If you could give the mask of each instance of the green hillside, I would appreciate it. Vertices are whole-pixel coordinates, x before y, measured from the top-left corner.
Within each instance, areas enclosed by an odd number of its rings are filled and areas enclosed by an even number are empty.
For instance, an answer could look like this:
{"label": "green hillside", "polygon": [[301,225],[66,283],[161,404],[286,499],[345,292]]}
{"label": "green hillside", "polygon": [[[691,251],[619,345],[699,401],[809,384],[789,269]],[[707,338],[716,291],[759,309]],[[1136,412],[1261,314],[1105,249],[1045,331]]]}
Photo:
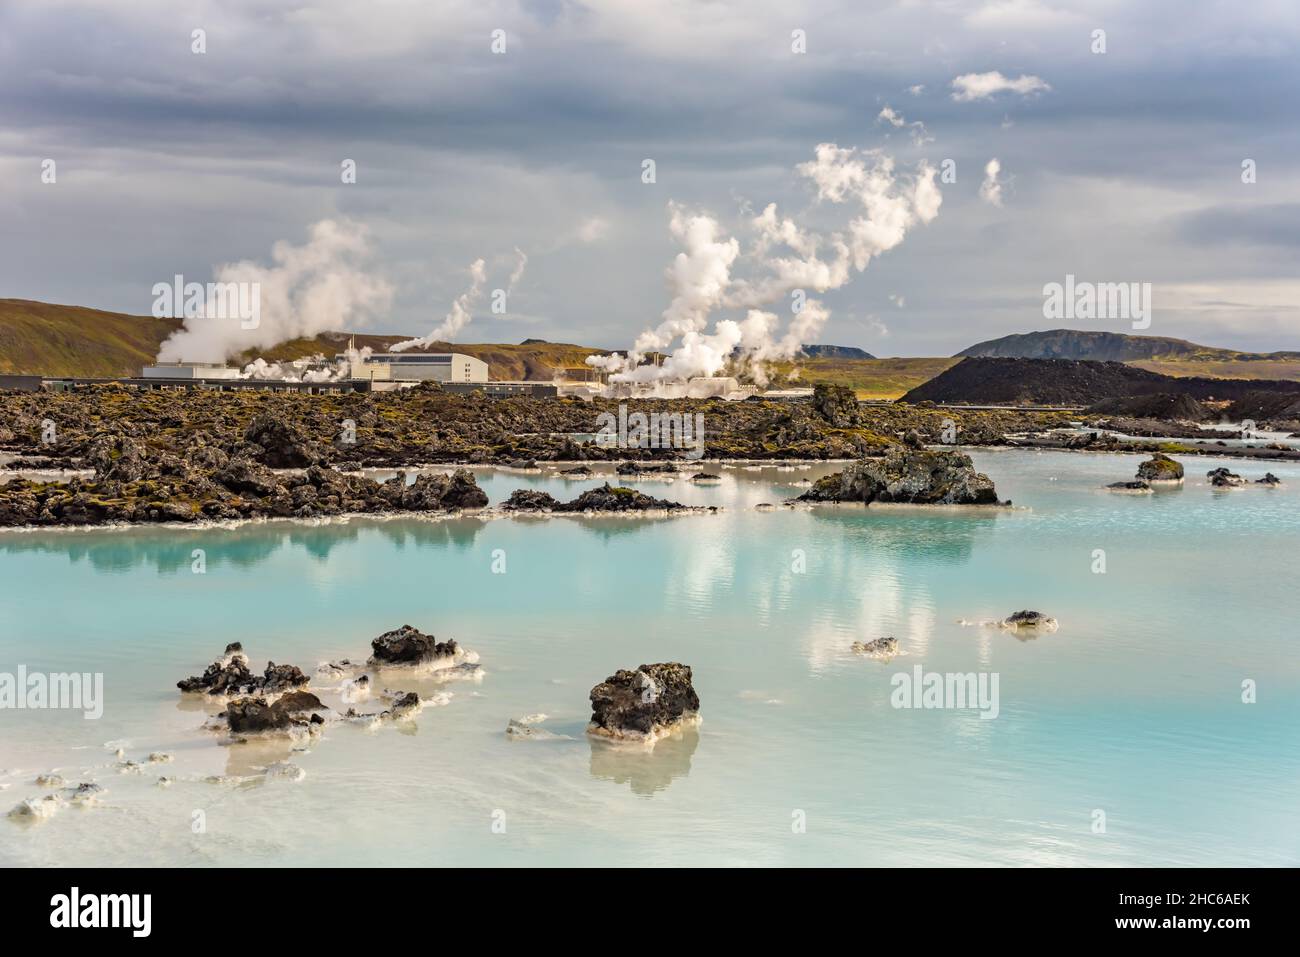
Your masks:
{"label": "green hillside", "polygon": [[0,299],[0,373],[99,376],[138,375],[142,366],[153,360],[161,343],[181,325],[178,320],[121,314],[76,306],[59,305],[16,299]]}

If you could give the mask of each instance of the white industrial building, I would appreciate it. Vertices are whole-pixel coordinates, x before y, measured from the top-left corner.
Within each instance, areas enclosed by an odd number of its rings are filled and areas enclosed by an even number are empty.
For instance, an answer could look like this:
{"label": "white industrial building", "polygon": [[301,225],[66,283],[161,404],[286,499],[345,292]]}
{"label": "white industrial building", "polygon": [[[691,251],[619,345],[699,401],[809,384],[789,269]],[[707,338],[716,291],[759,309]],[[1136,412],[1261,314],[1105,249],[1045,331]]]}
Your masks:
{"label": "white industrial building", "polygon": [[143,378],[164,379],[237,379],[240,375],[240,370],[222,364],[198,362],[160,362],[150,366],[145,366],[142,371]]}
{"label": "white industrial building", "polygon": [[386,381],[403,382],[435,381],[446,383],[485,383],[489,381],[489,368],[487,363],[471,356],[455,353],[379,353],[364,359],[341,354],[338,358],[350,361],[350,378],[382,382]]}

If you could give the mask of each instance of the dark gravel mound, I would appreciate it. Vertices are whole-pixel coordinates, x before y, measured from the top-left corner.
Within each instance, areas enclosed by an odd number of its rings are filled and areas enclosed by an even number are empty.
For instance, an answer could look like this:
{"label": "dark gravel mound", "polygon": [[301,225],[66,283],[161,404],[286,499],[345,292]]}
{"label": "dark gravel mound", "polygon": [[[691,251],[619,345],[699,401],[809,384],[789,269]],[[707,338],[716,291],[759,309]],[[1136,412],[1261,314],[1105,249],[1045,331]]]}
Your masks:
{"label": "dark gravel mound", "polygon": [[988,405],[1069,405],[1090,406],[1111,398],[1171,394],[1187,395],[1199,401],[1236,399],[1254,390],[1300,395],[1300,382],[1166,376],[1118,362],[1079,361],[1062,359],[968,358],[908,393],[899,401],[913,404],[925,401],[944,403]]}
{"label": "dark gravel mound", "polygon": [[1157,393],[1148,395],[1113,397],[1097,403],[1087,409],[1088,413],[1165,420],[1194,421],[1208,421],[1216,418],[1200,402],[1188,395],[1180,393]]}

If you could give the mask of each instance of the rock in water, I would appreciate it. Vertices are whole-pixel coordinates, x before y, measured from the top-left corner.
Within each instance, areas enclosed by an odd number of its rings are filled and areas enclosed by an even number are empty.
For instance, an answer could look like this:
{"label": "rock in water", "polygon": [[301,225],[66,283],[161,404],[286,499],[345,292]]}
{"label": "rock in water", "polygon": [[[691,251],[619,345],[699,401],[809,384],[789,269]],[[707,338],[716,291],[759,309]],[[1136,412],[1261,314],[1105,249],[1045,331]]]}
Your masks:
{"label": "rock in water", "polygon": [[1226,488],[1239,487],[1246,484],[1246,480],[1239,475],[1231,472],[1226,468],[1217,468],[1206,473],[1212,487]]}
{"label": "rock in water", "polygon": [[477,485],[472,473],[464,469],[458,469],[449,476],[435,473],[420,474],[410,485],[406,485],[404,474],[399,479],[391,479],[384,486],[392,485],[399,504],[404,510],[429,511],[443,511],[472,508],[480,508],[488,504],[487,495]]}
{"label": "rock in water", "polygon": [[303,717],[311,712],[326,710],[325,706],[314,694],[303,691],[294,691],[285,694],[269,705],[264,697],[245,697],[232,700],[227,706],[225,714],[230,732],[239,734],[289,730],[295,727],[305,727],[313,723],[314,715]]}
{"label": "rock in water", "polygon": [[1000,504],[994,484],[987,475],[975,471],[970,457],[959,452],[892,446],[882,459],[862,459],[842,471],[821,479],[797,500],[817,502],[875,502],[921,504]]}
{"label": "rock in water", "polygon": [[653,742],[661,735],[698,718],[699,699],[692,685],[691,667],[675,662],[641,665],[636,671],[620,670],[592,689],[590,695],[593,712],[588,729],[589,734],[612,738]]}
{"label": "rock in water", "polygon": [[273,662],[268,662],[267,667],[261,680],[260,690],[265,693],[273,694],[280,693],[304,687],[308,684],[310,679],[298,667],[291,665],[277,665]]}
{"label": "rock in water", "polygon": [[39,798],[27,798],[9,812],[9,817],[26,822],[37,822],[45,820],[51,817],[63,807],[65,802],[61,796],[56,794],[52,794]]}
{"label": "rock in water", "polygon": [[372,640],[372,656],[369,662],[370,666],[389,665],[419,665],[444,662],[449,665],[465,657],[453,638],[439,644],[434,636],[425,634],[410,625],[404,625],[400,628],[383,634]]}
{"label": "rock in water", "polygon": [[1151,487],[1146,481],[1140,480],[1132,480],[1134,481],[1118,482],[1109,484],[1106,488],[1111,491],[1118,492],[1141,493],[1147,493],[1152,491]]}
{"label": "rock in water", "polygon": [[208,666],[201,676],[187,678],[177,682],[177,687],[184,692],[205,692],[215,695],[237,692],[240,688],[250,687],[254,679],[248,667],[248,660],[238,642],[227,646],[225,656]]}
{"label": "rock in water", "polygon": [[868,642],[855,641],[851,647],[854,653],[887,660],[897,655],[899,652],[897,639],[893,637],[882,637]]}
{"label": "rock in water", "polygon": [[100,784],[84,782],[73,787],[65,788],[63,792],[65,799],[75,805],[87,805],[95,803],[106,791]]}
{"label": "rock in water", "polygon": [[237,642],[228,645],[222,658],[209,665],[202,675],[181,680],[176,686],[184,692],[202,692],[212,695],[236,695],[277,694],[307,686],[310,680],[298,667],[291,665],[278,665],[269,661],[262,676],[255,675],[249,670],[247,657],[243,652],[241,644]]}
{"label": "rock in water", "polygon": [[501,506],[503,510],[512,511],[551,511],[558,507],[560,503],[547,492],[529,489],[518,489],[513,492],[505,503]]}
{"label": "rock in water", "polygon": [[385,715],[394,719],[402,719],[412,717],[418,714],[422,708],[423,704],[417,692],[404,692],[397,695]]}
{"label": "rock in water", "polygon": [[1182,465],[1165,454],[1157,452],[1153,454],[1152,458],[1140,464],[1136,474],[1136,479],[1148,482],[1181,482],[1184,478],[1184,469]]}
{"label": "rock in water", "polygon": [[1039,612],[1030,610],[1023,610],[1012,614],[1001,622],[1001,626],[1010,630],[1031,629],[1046,631],[1056,631],[1059,625],[1056,619]]}
{"label": "rock in water", "polygon": [[657,499],[627,487],[615,487],[606,482],[603,486],[585,491],[572,501],[557,505],[554,510],[564,512],[583,512],[587,511],[608,512],[620,512],[658,510],[672,511],[685,508],[681,503],[662,499]]}
{"label": "rock in water", "polygon": [[1261,479],[1257,480],[1256,484],[1260,484],[1268,486],[1276,486],[1282,484],[1280,478],[1268,471]]}

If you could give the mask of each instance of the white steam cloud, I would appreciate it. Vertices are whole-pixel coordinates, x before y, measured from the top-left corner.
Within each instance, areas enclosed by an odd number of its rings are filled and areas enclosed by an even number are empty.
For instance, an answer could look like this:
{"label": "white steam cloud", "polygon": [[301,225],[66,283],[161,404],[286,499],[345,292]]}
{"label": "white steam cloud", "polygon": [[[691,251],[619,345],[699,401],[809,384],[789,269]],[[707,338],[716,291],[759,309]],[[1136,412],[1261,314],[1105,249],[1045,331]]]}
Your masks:
{"label": "white steam cloud", "polygon": [[528,262],[528,256],[516,246],[515,251],[517,258],[517,262],[509,277],[506,290],[507,296],[511,294],[524,275]]}
{"label": "white steam cloud", "polygon": [[[613,382],[643,383],[675,381],[717,374],[731,364],[738,372],[747,369],[759,383],[766,381],[764,362],[792,358],[817,338],[830,315],[824,304],[806,295],[840,288],[878,256],[899,245],[911,227],[934,220],[943,198],[935,182],[936,170],[923,160],[912,174],[897,173],[893,158],[877,150],[861,151],[828,143],[817,145],[813,158],[796,169],[814,188],[818,200],[834,205],[853,204],[857,213],[838,230],[824,235],[779,215],[774,203],[746,222],[753,239],[744,258],[737,238],[725,236],[717,220],[707,213],[687,214],[678,204],[670,204],[670,231],[686,249],[676,256],[666,275],[674,295],[659,324],[639,335],[629,353],[589,357],[587,363],[610,373]],[[779,316],[760,307],[789,299],[796,311],[783,332]],[[745,310],[744,319],[721,318],[708,330],[710,315],[718,309]],[[664,351],[677,344],[660,365],[642,362],[650,351]],[[738,263],[749,267],[750,276],[732,275]]]}
{"label": "white steam cloud", "polygon": [[[243,261],[224,265],[215,270],[215,283],[207,284],[207,301],[185,311],[184,326],[161,345],[159,361],[194,361],[220,363],[250,348],[268,348],[297,337],[314,337],[324,332],[339,331],[364,323],[391,304],[391,285],[360,267],[371,252],[367,228],[347,220],[321,220],[310,227],[308,241],[299,247],[281,240],[272,247],[272,266]],[[252,294],[260,307],[255,321],[229,312],[229,300],[214,297],[213,286],[227,287],[237,283],[246,301]]]}

